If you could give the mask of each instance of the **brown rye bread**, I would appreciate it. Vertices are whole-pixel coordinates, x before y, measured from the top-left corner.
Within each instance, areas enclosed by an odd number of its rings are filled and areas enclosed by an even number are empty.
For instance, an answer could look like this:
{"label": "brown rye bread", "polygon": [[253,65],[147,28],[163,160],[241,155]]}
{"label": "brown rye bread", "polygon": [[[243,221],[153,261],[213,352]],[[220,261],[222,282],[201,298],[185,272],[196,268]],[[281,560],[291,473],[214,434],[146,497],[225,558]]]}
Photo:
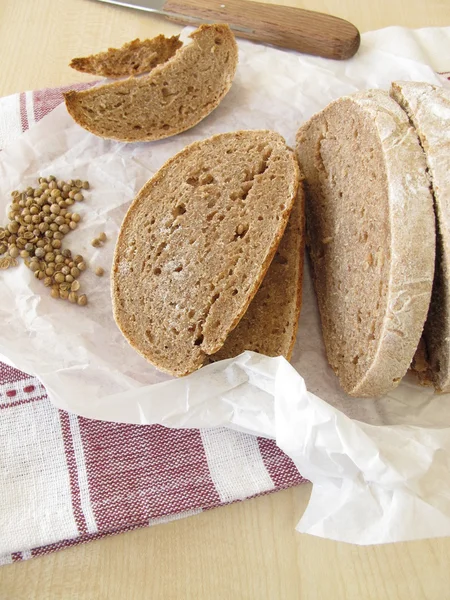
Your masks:
{"label": "brown rye bread", "polygon": [[289,361],[295,344],[301,307],[305,237],[304,232],[304,189],[301,183],[286,229],[270,266],[259,289],[237,327],[231,331],[221,349],[210,357],[211,362],[234,357],[247,350],[258,352],[267,356],[283,356]]}
{"label": "brown rye bread", "polygon": [[118,78],[136,75],[149,72],[158,65],[164,63],[175,54],[182,45],[178,35],[168,38],[163,35],[159,35],[155,38],[143,40],[136,39],[124,44],[121,48],[110,48],[106,51],[85,57],[74,58],[69,66],[78,71],[98,76],[110,78]]}
{"label": "brown rye bread", "polygon": [[421,335],[429,304],[433,277],[435,248],[433,207],[425,157],[416,134],[406,115],[387,93],[380,90],[371,90],[338,99],[300,128],[297,137],[298,158],[305,176],[307,233],[313,270],[313,278],[319,306],[328,361],[335,371],[344,390],[352,396],[380,396],[397,386],[409,367]]}
{"label": "brown rye bread", "polygon": [[414,367],[423,383],[432,383],[438,392],[450,392],[450,89],[422,82],[394,82],[391,87],[391,95],[406,112],[418,135],[425,153],[434,193],[434,204],[436,220],[436,262],[432,297],[428,316],[425,324],[422,342],[415,357]]}
{"label": "brown rye bread", "polygon": [[170,137],[193,127],[215,109],[230,89],[236,70],[238,59],[237,43],[228,25],[213,25],[203,25],[189,36],[193,41],[185,45],[170,59],[154,68],[150,73],[103,85],[79,92],[71,90],[64,95],[67,110],[71,116],[81,127],[98,136],[125,142],[151,141]]}
{"label": "brown rye bread", "polygon": [[190,145],[167,162],[143,188],[131,205],[122,225],[115,251],[112,276],[113,314],[122,332],[132,346],[159,369],[178,376],[185,375],[201,367],[208,356],[217,352],[245,313],[264,277],[280,242],[298,191],[299,169],[292,151],[288,149],[282,137],[271,131],[240,131],[216,136]]}

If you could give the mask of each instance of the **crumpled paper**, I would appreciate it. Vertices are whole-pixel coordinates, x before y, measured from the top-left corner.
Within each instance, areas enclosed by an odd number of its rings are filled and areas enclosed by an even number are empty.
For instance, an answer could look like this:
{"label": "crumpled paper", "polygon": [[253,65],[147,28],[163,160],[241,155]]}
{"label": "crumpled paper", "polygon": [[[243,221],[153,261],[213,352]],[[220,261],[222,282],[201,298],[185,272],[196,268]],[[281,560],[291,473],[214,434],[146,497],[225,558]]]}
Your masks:
{"label": "crumpled paper", "polygon": [[[240,59],[235,82],[220,107],[193,129],[172,139],[146,144],[125,144],[99,139],[76,126],[61,105],[0,154],[0,212],[6,214],[10,191],[35,183],[37,177],[54,173],[59,177],[88,179],[92,185],[84,203],[74,207],[83,216],[82,225],[65,240],[66,246],[86,257],[91,267],[81,278],[82,290],[88,294],[89,306],[82,308],[51,299],[47,289],[24,266],[2,273],[0,301],[0,359],[40,378],[55,406],[90,418],[141,424],[159,423],[171,427],[201,427],[226,426],[252,434],[274,438],[314,486],[310,502],[298,526],[299,531],[352,543],[369,544],[450,535],[450,394],[437,396],[408,377],[388,396],[375,400],[349,398],[341,391],[325,357],[316,302],[307,271],[299,331],[291,366],[286,360],[245,352],[241,356],[208,366],[187,377],[175,380],[157,371],[129,347],[113,321],[108,277],[95,278],[93,266],[111,267],[115,238],[128,205],[142,185],[165,161],[189,143],[225,131],[260,128],[277,130],[293,145],[298,126],[334,99],[361,89],[377,87],[388,89],[392,80],[422,80],[441,85],[445,82],[433,71],[450,69],[442,60],[450,55],[450,27],[411,31],[396,27],[363,35],[360,52],[350,61],[337,62],[239,41]],[[102,249],[93,249],[90,240],[104,230],[109,240]]]}

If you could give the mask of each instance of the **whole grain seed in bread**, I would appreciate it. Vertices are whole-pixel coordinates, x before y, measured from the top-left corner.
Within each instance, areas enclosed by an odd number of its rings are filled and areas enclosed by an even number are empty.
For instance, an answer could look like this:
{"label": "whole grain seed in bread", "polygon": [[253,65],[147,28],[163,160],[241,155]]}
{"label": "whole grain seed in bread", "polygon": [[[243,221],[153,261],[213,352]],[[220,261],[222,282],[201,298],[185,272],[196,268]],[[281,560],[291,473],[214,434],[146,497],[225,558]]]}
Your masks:
{"label": "whole grain seed in bread", "polygon": [[237,327],[228,335],[224,344],[220,350],[210,357],[211,362],[237,356],[247,349],[269,356],[283,356],[290,361],[295,342],[301,307],[304,253],[304,196],[303,185],[300,185],[298,194],[282,239],[269,268],[259,289]]}
{"label": "whole grain seed in bread", "polygon": [[68,112],[81,127],[98,136],[126,142],[151,141],[169,137],[191,128],[213,111],[230,89],[236,71],[238,56],[237,43],[228,25],[203,25],[191,34],[192,41],[184,46],[168,61],[156,67],[148,74],[99,86],[83,91],[69,91],[64,96]]}
{"label": "whole grain seed in bread", "polygon": [[327,356],[344,390],[352,396],[381,396],[396,386],[408,369],[420,339],[430,300],[433,276],[435,247],[434,234],[434,216],[424,154],[416,134],[406,115],[387,93],[380,90],[370,90],[336,100],[299,129],[297,137],[298,158],[306,179],[306,216],[314,283],[318,301]]}
{"label": "whole grain seed in bread", "polygon": [[146,73],[150,71],[158,65],[167,62],[182,45],[178,35],[168,38],[163,35],[159,35],[155,38],[143,40],[137,39],[125,44],[120,48],[109,48],[107,51],[85,57],[75,58],[71,61],[70,66],[78,71],[108,78],[118,78]]}
{"label": "whole grain seed in bread", "polygon": [[425,153],[433,188],[436,220],[436,264],[431,304],[424,330],[423,341],[420,354],[422,359],[427,358],[429,368],[423,370],[423,361],[415,360],[422,363],[422,380],[426,381],[431,374],[431,380],[438,391],[450,393],[450,208],[450,91],[446,88],[420,82],[393,82],[391,89],[391,95],[406,112],[416,130]]}
{"label": "whole grain seed in bread", "polygon": [[299,171],[293,152],[287,148],[281,135],[268,131],[242,131],[223,134],[192,144],[168,161],[143,188],[133,202],[123,222],[115,250],[112,274],[112,292],[114,316],[122,332],[132,346],[159,369],[178,376],[187,374],[201,367],[207,357],[220,349],[228,335],[240,321],[263,279],[283,234],[298,191]]}

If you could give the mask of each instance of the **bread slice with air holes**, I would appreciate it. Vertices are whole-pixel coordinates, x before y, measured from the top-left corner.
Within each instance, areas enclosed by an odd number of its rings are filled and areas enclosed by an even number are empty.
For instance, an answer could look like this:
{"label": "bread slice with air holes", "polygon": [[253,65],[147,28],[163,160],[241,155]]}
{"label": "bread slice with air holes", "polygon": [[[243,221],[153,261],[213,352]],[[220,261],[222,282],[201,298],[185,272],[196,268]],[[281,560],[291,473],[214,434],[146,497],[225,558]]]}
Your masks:
{"label": "bread slice with air holes", "polygon": [[228,25],[203,25],[188,36],[193,40],[180,48],[172,58],[153,69],[150,73],[103,85],[79,92],[71,91],[64,94],[67,109],[72,118],[83,128],[98,136],[125,142],[152,141],[175,135],[193,127],[215,109],[230,89],[237,68],[238,54],[236,41]]}
{"label": "bread slice with air holes", "polygon": [[415,128],[425,152],[433,189],[436,220],[436,265],[431,303],[424,331],[422,345],[414,363],[420,364],[420,357],[425,358],[428,365],[426,369],[420,371],[425,374],[425,382],[431,376],[431,382],[439,392],[450,392],[450,215],[450,89],[420,82],[393,82],[391,89],[391,95],[406,112]]}
{"label": "bread slice with air holes", "polygon": [[342,98],[332,103],[300,128],[297,137],[297,155],[305,176],[307,235],[327,357],[343,388],[349,395],[370,397],[380,396],[397,386],[409,367],[421,336],[431,296],[434,266],[435,242],[433,205],[425,157],[417,136],[405,113],[385,91],[371,90]]}
{"label": "bread slice with air holes", "polygon": [[301,307],[304,257],[304,196],[303,185],[300,184],[298,194],[282,239],[269,268],[259,289],[237,327],[228,335],[224,344],[220,350],[209,358],[211,362],[234,357],[247,350],[258,352],[267,356],[283,356],[289,361],[295,344]]}
{"label": "bread slice with air holes", "polygon": [[125,44],[120,48],[110,48],[106,51],[85,57],[74,58],[70,63],[70,67],[81,72],[113,79],[145,73],[149,72],[158,65],[167,62],[182,45],[178,35],[168,38],[163,35],[159,35],[155,38],[143,40],[137,39]]}
{"label": "bread slice with air holes", "polygon": [[113,309],[116,322],[130,344],[159,369],[177,376],[185,375],[201,367],[207,357],[220,349],[231,331],[237,326],[262,282],[282,237],[298,191],[299,169],[293,152],[288,149],[281,135],[268,131],[240,131],[218,135],[190,145],[168,161],[143,188],[131,205],[123,222],[115,249],[112,278]]}

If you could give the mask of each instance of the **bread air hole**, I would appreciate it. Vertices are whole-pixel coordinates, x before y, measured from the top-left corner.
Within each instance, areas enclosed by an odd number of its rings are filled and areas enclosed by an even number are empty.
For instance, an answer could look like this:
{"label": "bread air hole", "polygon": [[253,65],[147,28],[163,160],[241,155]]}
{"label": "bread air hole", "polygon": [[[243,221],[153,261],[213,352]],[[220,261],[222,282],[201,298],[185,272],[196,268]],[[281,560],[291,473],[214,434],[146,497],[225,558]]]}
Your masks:
{"label": "bread air hole", "polygon": [[156,267],[153,271],[154,274],[156,275],[160,275],[161,273],[161,269],[158,267]]}
{"label": "bread air hole", "polygon": [[180,264],[179,266],[177,266],[174,270],[174,272],[181,272],[183,268]]}
{"label": "bread air hole", "polygon": [[194,343],[196,346],[200,346],[202,343],[204,339],[204,338],[203,334],[200,334],[196,339]]}
{"label": "bread air hole", "polygon": [[176,218],[186,213],[186,208],[184,204],[180,204],[173,209],[172,212],[173,217]]}

